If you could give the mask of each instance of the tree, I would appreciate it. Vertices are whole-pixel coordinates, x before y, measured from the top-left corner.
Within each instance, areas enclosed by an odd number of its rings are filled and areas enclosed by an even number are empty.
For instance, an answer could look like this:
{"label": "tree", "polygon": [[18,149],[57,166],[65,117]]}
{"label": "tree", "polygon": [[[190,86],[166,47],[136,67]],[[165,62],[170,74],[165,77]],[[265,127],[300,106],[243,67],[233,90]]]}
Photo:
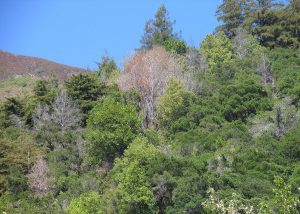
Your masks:
{"label": "tree", "polygon": [[[217,68],[226,66],[231,63],[234,56],[233,51],[232,43],[231,42],[226,36],[223,32],[218,33],[220,34],[214,35],[210,34],[202,41],[200,49],[206,58],[208,63],[208,68],[210,72],[216,72]],[[221,72],[215,74],[219,76],[225,75],[220,73]],[[222,72],[226,69],[221,69]]]}
{"label": "tree", "polygon": [[169,52],[173,54],[185,54],[187,50],[187,48],[185,42],[176,38],[169,38],[169,39],[165,41],[163,45],[165,49]]}
{"label": "tree", "polygon": [[262,53],[264,49],[263,49],[252,35],[248,33],[244,30],[240,28],[241,29],[237,29],[236,34],[236,36],[232,39],[233,47],[235,53],[239,59],[243,59],[246,57],[253,57],[257,56],[261,53]]}
{"label": "tree", "polygon": [[224,201],[217,198],[214,189],[210,188],[208,191],[209,195],[209,199],[202,203],[207,213],[230,213],[234,214],[234,213],[238,214],[243,213],[248,214],[252,214],[254,210],[252,206],[244,205],[240,200],[238,195],[234,193],[232,194],[232,198],[226,205]]}
{"label": "tree", "polygon": [[282,10],[278,10],[277,14],[279,17],[280,26],[279,24],[280,32],[278,36],[277,41],[277,45],[281,46],[282,47],[288,47],[299,48],[300,46],[300,29],[299,25],[300,19],[300,6],[299,1],[295,0],[290,0],[290,1],[287,7]]}
{"label": "tree", "polygon": [[121,76],[118,82],[119,87],[124,91],[134,88],[141,94],[141,106],[144,112],[145,119],[144,122],[144,127],[154,127],[156,105],[157,103],[157,98],[162,94],[167,83],[170,78],[176,74],[180,69],[175,60],[171,56],[164,48],[158,47],[154,47],[154,48],[144,53],[138,51],[127,64],[125,68],[125,74]]}
{"label": "tree", "polygon": [[53,125],[57,126],[59,131],[64,131],[73,129],[75,130],[79,128],[80,123],[81,119],[80,115],[80,111],[68,95],[66,91],[62,89],[57,95],[54,101],[51,106],[44,105],[44,106],[39,105],[36,109],[35,115],[33,117],[34,129],[40,131],[47,130],[47,127]]}
{"label": "tree", "polygon": [[248,116],[255,114],[260,111],[271,110],[272,104],[269,100],[268,95],[262,86],[253,78],[246,75],[245,76],[241,76],[236,80],[236,84],[229,85],[222,88],[220,92],[220,98],[219,96],[220,102],[224,107],[223,114],[226,120],[231,121],[240,119],[244,121],[246,120]]}
{"label": "tree", "polygon": [[144,138],[136,138],[132,144],[128,148],[125,152],[124,157],[117,159],[116,160],[114,167],[111,172],[112,172],[113,179],[116,184],[116,189],[120,195],[120,197],[117,204],[121,213],[155,213],[153,198],[153,192],[152,194],[150,183],[146,173],[150,166],[151,161],[158,155],[160,154],[160,151],[152,145]]}
{"label": "tree", "polygon": [[175,122],[180,118],[186,115],[190,106],[192,102],[193,97],[193,93],[192,92],[188,92],[184,87],[181,82],[175,79],[171,79],[168,83],[165,90],[164,94],[159,98],[157,109],[158,120],[158,124],[161,129],[170,130],[170,129]]}
{"label": "tree", "polygon": [[103,161],[113,161],[115,157],[121,156],[127,147],[137,135],[140,131],[140,121],[136,113],[136,108],[132,105],[125,105],[121,103],[117,102],[110,98],[109,98],[99,101],[95,107],[91,110],[87,123],[87,130],[86,137],[89,142],[88,147],[88,153],[93,162],[94,163],[99,164]]}
{"label": "tree", "polygon": [[255,117],[250,120],[251,126],[250,132],[252,133],[254,137],[257,137],[266,132],[268,132],[275,136],[278,140],[279,139],[290,130],[296,127],[299,122],[300,116],[299,112],[293,104],[291,99],[287,97],[281,100],[276,104],[274,106],[272,111],[265,114],[265,116],[260,115],[260,116]]}
{"label": "tree", "polygon": [[52,118],[52,121],[59,126],[61,130],[71,129],[74,128],[78,127],[81,120],[80,115],[79,117],[80,112],[76,105],[74,103],[70,98],[65,90],[62,90],[56,97],[52,105],[52,110],[51,114]]}
{"label": "tree", "polygon": [[38,196],[42,196],[48,192],[50,190],[48,177],[49,175],[47,163],[42,156],[38,156],[36,162],[31,169],[31,171],[29,175],[28,174],[29,184],[30,188],[34,194],[34,195]]}
{"label": "tree", "polygon": [[101,198],[99,194],[95,192],[88,192],[90,193],[85,193],[83,194],[79,197],[72,200],[68,208],[68,213],[71,214],[92,214],[90,213],[97,214],[101,214],[102,212],[102,202]]}
{"label": "tree", "polygon": [[275,177],[274,182],[276,187],[273,191],[275,195],[274,195],[273,199],[266,202],[261,202],[259,213],[265,214],[266,213],[271,213],[271,214],[275,213],[286,214],[291,214],[298,213],[299,209],[300,202],[297,196],[293,195],[291,191],[291,186],[286,184],[285,184],[284,180],[280,177]]}
{"label": "tree", "polygon": [[224,24],[218,27],[217,30],[225,32],[225,33],[229,38],[233,38],[236,34],[238,29],[244,26],[245,24],[245,19],[248,18],[249,13],[251,8],[251,0],[224,0],[222,4],[218,7],[216,14],[219,22],[221,20]]}
{"label": "tree", "polygon": [[168,39],[172,38],[176,38],[176,36],[173,32],[173,27],[174,21],[170,21],[169,14],[164,5],[161,5],[159,9],[157,11],[155,15],[155,19],[147,21],[145,25],[145,32],[141,40],[142,48],[146,48],[147,49],[151,48],[156,45],[163,45]]}
{"label": "tree", "polygon": [[282,7],[282,4],[279,4],[278,1],[272,0],[255,0],[254,3],[251,16],[249,17],[251,24],[251,30],[256,36],[259,42],[264,46],[270,47],[274,47],[276,44],[276,38],[280,35],[281,31],[278,31],[279,15],[278,17],[280,11],[276,10],[281,7]]}
{"label": "tree", "polygon": [[159,211],[158,213],[166,213],[166,208],[171,205],[172,205],[172,193],[176,185],[175,179],[167,172],[165,172],[161,175],[155,174],[152,180],[152,189],[155,201],[158,207]]}
{"label": "tree", "polygon": [[98,72],[97,70],[98,75],[100,78],[102,82],[107,82],[111,80],[112,78],[118,74],[119,74],[119,71],[117,66],[113,58],[110,58],[105,52],[102,57],[101,62],[97,63],[98,67]]}
{"label": "tree", "polygon": [[[26,177],[19,176],[28,173],[31,166],[35,163],[36,159],[39,155],[43,154],[43,151],[39,148],[37,146],[31,136],[27,133],[23,133],[15,129],[11,131],[13,131],[16,136],[13,136],[7,132],[1,133],[0,148],[0,193],[3,193],[6,188],[13,190],[17,195],[19,185],[23,189],[24,185],[27,186]],[[8,184],[6,182],[9,176],[11,179]]]}
{"label": "tree", "polygon": [[74,100],[81,110],[84,124],[87,117],[88,113],[93,107],[96,101],[99,99],[106,93],[106,89],[104,84],[100,82],[99,78],[95,74],[89,73],[84,73],[77,75],[73,75],[70,79],[65,82],[65,84],[68,93],[71,97]]}
{"label": "tree", "polygon": [[36,99],[37,99],[37,102],[45,104],[50,104],[53,100],[57,92],[58,82],[55,80],[39,80],[35,83],[33,91]]}

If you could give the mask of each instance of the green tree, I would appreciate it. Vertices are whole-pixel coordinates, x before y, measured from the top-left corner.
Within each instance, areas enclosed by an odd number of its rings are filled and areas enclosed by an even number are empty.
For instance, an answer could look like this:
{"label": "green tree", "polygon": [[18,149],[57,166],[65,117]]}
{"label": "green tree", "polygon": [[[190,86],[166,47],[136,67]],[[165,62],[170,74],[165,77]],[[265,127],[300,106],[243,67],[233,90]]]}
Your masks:
{"label": "green tree", "polygon": [[58,82],[55,80],[38,80],[35,84],[33,91],[36,99],[37,99],[37,102],[48,104],[50,104],[53,100],[57,92]]}
{"label": "green tree", "polygon": [[231,41],[227,38],[223,31],[219,33],[220,34],[214,35],[210,34],[205,38],[201,44],[201,48],[200,49],[207,59],[208,65],[210,70],[212,71],[217,67],[221,65],[226,65],[232,62],[233,56],[233,49]]}
{"label": "green tree", "polygon": [[119,72],[118,68],[113,58],[108,57],[106,53],[102,56],[101,62],[97,63],[98,67],[98,72],[97,70],[98,75],[103,82],[108,82],[114,78]]}
{"label": "green tree", "polygon": [[68,213],[71,214],[92,214],[90,213],[97,214],[101,214],[102,212],[102,202],[101,198],[99,194],[95,192],[91,192],[83,194],[81,196],[72,200],[68,208]]}
{"label": "green tree", "polygon": [[28,174],[30,168],[35,162],[37,156],[43,154],[43,151],[35,145],[34,141],[31,136],[27,133],[21,132],[14,128],[1,133],[0,134],[1,138],[0,143],[0,193],[3,193],[6,189],[10,191],[15,194],[20,192],[17,190],[24,190],[26,185],[26,178],[20,175]]}
{"label": "green tree", "polygon": [[216,14],[219,22],[220,20],[224,23],[222,25],[218,26],[217,30],[225,32],[225,33],[229,38],[233,38],[236,34],[236,31],[245,24],[245,20],[249,14],[250,10],[251,2],[250,0],[224,0],[222,4],[218,7]]}
{"label": "green tree", "polygon": [[155,19],[153,21],[152,19],[146,22],[145,27],[145,31],[143,36],[141,40],[142,48],[144,48],[148,49],[154,46],[155,45],[163,45],[168,39],[172,38],[176,38],[176,36],[173,32],[173,24],[176,22],[170,20],[168,11],[167,10],[164,5],[161,5],[157,11],[155,15]]}
{"label": "green tree", "polygon": [[273,0],[258,0],[254,1],[254,6],[255,10],[253,10],[252,19],[252,31],[256,36],[259,42],[264,46],[270,47],[274,47],[276,43],[276,38],[280,33],[278,30],[277,32],[278,15],[277,13],[273,8],[279,5]]}
{"label": "green tree", "polygon": [[94,106],[96,101],[102,97],[106,92],[106,88],[104,84],[100,82],[100,81],[96,74],[89,73],[82,73],[84,74],[74,75],[68,80],[65,83],[66,88],[68,93],[72,98],[78,105],[80,108],[83,115],[82,114],[84,122],[85,121],[89,112],[93,107]]}
{"label": "green tree", "polygon": [[159,99],[157,107],[158,120],[158,124],[160,128],[167,130],[170,130],[172,126],[179,118],[184,117],[187,113],[192,103],[194,94],[193,93],[186,90],[183,84],[179,81],[175,79],[171,79],[167,85],[164,93]]}
{"label": "green tree", "polygon": [[187,47],[185,42],[176,38],[172,38],[174,37],[170,38],[163,43],[163,45],[168,52],[175,54],[185,54],[187,50]]}
{"label": "green tree", "polygon": [[284,214],[294,214],[299,213],[299,209],[300,202],[298,198],[291,192],[291,186],[286,184],[285,184],[284,180],[280,177],[275,177],[274,182],[276,187],[273,191],[275,195],[274,196],[272,200],[267,202],[263,202],[261,205],[259,212],[263,214],[271,214],[275,213]]}
{"label": "green tree", "polygon": [[97,105],[93,108],[89,115],[87,123],[87,130],[86,137],[89,141],[88,148],[90,157],[98,164],[105,160],[112,161],[116,157],[122,155],[124,151],[127,147],[137,135],[140,131],[141,123],[136,113],[136,108],[132,105],[125,105],[121,103],[117,102],[110,98],[109,98],[99,101]]}
{"label": "green tree", "polygon": [[121,213],[155,213],[154,205],[153,196],[150,186],[149,178],[147,176],[147,171],[149,168],[151,162],[160,152],[159,150],[149,143],[143,138],[137,138],[128,148],[125,152],[124,157],[116,160],[114,168],[112,169],[113,177],[117,185],[116,188],[120,195],[118,206]]}
{"label": "green tree", "polygon": [[271,110],[272,104],[265,89],[258,83],[256,79],[253,78],[246,75],[242,75],[236,79],[236,84],[232,84],[224,87],[220,90],[220,97],[219,95],[220,102],[224,107],[223,113],[226,120],[231,121],[240,119],[245,121],[248,116],[255,114],[260,111]]}

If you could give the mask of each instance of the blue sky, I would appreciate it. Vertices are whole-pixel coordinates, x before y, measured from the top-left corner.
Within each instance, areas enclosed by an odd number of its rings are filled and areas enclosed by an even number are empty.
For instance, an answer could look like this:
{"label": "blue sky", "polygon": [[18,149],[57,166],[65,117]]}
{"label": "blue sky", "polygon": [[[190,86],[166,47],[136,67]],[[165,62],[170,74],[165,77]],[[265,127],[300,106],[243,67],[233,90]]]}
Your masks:
{"label": "blue sky", "polygon": [[123,59],[132,54],[134,50],[140,46],[140,39],[143,34],[144,27],[146,20],[153,18],[156,11],[161,4],[164,4],[169,12],[171,19],[176,19],[175,31],[181,30],[182,38],[189,44],[198,47],[201,40],[209,33],[213,32],[218,23],[215,16],[215,11],[222,0],[125,0],[11,0],[0,0],[0,50],[8,51],[16,54],[40,57],[61,63],[86,68],[96,68],[95,62],[100,60],[103,53],[107,51],[108,55],[113,57],[120,66]]}

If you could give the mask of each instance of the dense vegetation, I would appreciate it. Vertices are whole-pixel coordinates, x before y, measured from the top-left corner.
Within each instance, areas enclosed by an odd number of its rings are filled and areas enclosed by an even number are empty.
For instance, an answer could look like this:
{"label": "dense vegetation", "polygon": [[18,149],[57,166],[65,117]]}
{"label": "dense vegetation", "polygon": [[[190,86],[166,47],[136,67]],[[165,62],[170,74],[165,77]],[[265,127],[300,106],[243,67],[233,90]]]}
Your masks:
{"label": "dense vegetation", "polygon": [[154,19],[146,23],[145,34],[141,40],[141,47],[128,61],[121,73],[112,58],[104,55],[97,71],[73,76],[64,82],[51,79],[36,80],[33,92],[24,97],[11,97],[1,101],[0,124],[0,211],[4,213],[68,213],[72,214],[111,213],[267,213],[290,214],[299,213],[300,179],[300,16],[299,1],[293,0],[286,4],[280,4],[271,0],[224,0],[217,10],[217,18],[223,22],[215,33],[207,36],[201,43],[199,48],[189,47],[173,30],[173,24],[165,7],[161,5]]}

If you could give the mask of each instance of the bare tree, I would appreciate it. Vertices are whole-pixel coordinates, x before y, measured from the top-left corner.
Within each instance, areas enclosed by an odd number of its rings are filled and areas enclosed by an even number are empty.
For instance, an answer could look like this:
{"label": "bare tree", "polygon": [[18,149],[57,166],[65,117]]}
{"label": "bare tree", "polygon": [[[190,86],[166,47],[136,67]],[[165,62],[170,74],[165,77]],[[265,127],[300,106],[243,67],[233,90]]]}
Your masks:
{"label": "bare tree", "polygon": [[280,102],[274,106],[273,111],[269,112],[263,117],[255,117],[250,119],[249,121],[251,125],[250,132],[251,133],[252,133],[254,137],[257,137],[264,133],[268,132],[274,135],[276,138],[280,138],[286,133],[293,128],[295,128],[299,122],[300,118],[300,112],[298,111],[297,111],[296,107],[292,105],[292,99],[287,97],[288,98],[285,98]]}
{"label": "bare tree", "polygon": [[38,105],[35,111],[35,113],[33,117],[33,122],[35,131],[36,130],[40,130],[51,121],[51,115],[49,113],[49,107],[46,105]]}
{"label": "bare tree", "polygon": [[79,123],[81,119],[80,115],[80,111],[71,99],[67,94],[66,90],[61,90],[63,91],[59,92],[55,100],[51,106],[50,107],[46,105],[44,106],[39,105],[36,110],[36,112],[33,118],[34,126],[35,130],[40,130],[44,128],[47,124],[53,123],[59,126],[60,130],[63,131],[71,128],[78,127]]}
{"label": "bare tree", "polygon": [[42,196],[48,192],[50,190],[49,185],[48,174],[49,172],[48,167],[46,162],[42,156],[39,156],[36,162],[32,168],[30,173],[28,176],[30,189],[33,191],[34,195],[38,196]]}
{"label": "bare tree", "polygon": [[196,48],[190,48],[187,50],[186,57],[190,66],[191,66],[195,69],[194,70],[204,71],[207,67],[207,62],[206,58],[203,53],[202,55]]}
{"label": "bare tree", "polygon": [[291,129],[296,127],[299,121],[300,115],[299,116],[299,111],[297,111],[296,107],[292,105],[292,99],[288,98],[284,98],[279,104],[275,105],[274,110],[274,114],[273,118],[275,126],[275,128],[273,132],[275,136],[275,137],[280,138],[287,132]]}
{"label": "bare tree", "polygon": [[11,114],[9,117],[12,122],[16,127],[20,128],[24,128],[24,123],[19,116],[15,114]]}
{"label": "bare tree", "polygon": [[52,105],[52,109],[53,111],[51,115],[52,117],[52,121],[57,124],[58,124],[62,131],[63,130],[71,128],[78,126],[79,123],[81,119],[79,113],[80,115],[80,111],[68,95],[66,91],[62,90],[57,96],[53,104]]}
{"label": "bare tree", "polygon": [[236,31],[236,35],[233,40],[233,44],[235,51],[235,52],[238,57],[238,58],[243,59],[243,58],[251,55],[253,51],[254,46],[250,43],[255,42],[255,39],[243,29],[239,29]]}
{"label": "bare tree", "polygon": [[202,75],[204,74],[205,70],[207,67],[207,62],[205,56],[198,51],[197,49],[193,48],[189,48],[186,54],[186,56],[176,56],[176,62],[180,65],[180,69],[176,69],[176,71],[175,75],[178,80],[180,80],[187,90],[193,91],[196,94],[201,94],[203,87],[203,81],[200,80]]}
{"label": "bare tree", "polygon": [[161,96],[168,81],[171,77],[175,76],[176,70],[180,69],[178,65],[171,55],[165,51],[162,47],[155,47],[145,53],[140,51],[136,53],[125,67],[125,74],[120,78],[118,83],[121,90],[128,90],[131,88],[136,88],[141,94],[142,98],[141,102],[141,106],[144,110],[145,117],[144,126],[147,127],[154,127],[156,103],[158,97]]}

